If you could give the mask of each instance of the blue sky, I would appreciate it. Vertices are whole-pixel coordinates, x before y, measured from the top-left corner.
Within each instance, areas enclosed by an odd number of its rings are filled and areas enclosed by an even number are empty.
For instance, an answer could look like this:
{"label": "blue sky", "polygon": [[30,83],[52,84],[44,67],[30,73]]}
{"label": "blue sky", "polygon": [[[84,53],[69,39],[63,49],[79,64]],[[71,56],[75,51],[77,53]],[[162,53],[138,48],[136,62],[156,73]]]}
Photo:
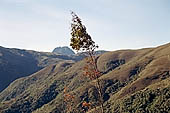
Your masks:
{"label": "blue sky", "polygon": [[71,19],[70,10],[71,10],[77,13],[87,28],[88,32],[92,37],[95,42],[99,45],[100,49],[110,50],[127,49],[135,49],[139,48],[152,47],[156,46],[170,42],[170,0],[83,0],[85,1],[79,0],[0,0],[0,46],[15,48],[29,49],[41,51],[52,51],[55,47],[60,46],[69,46],[70,36],[70,27]]}

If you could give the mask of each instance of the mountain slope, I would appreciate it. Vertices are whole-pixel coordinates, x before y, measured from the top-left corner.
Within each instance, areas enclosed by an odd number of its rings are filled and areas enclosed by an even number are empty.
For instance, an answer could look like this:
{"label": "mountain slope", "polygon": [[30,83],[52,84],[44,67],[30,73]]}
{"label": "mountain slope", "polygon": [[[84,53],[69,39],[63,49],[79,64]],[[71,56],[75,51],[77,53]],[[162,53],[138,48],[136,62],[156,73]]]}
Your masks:
{"label": "mountain slope", "polygon": [[51,64],[52,64],[65,60],[72,60],[76,61],[81,59],[83,57],[77,57],[79,56],[72,58],[74,57],[63,55],[58,55],[51,53],[39,52],[27,50],[13,49],[6,48],[2,47],[0,47],[0,91],[1,91],[6,87],[13,81],[18,78],[30,75]]}
{"label": "mountain slope", "polygon": [[[170,86],[169,82],[170,78],[170,44],[165,44],[167,45],[160,46],[156,48],[152,48],[136,50],[123,50],[105,53],[99,56],[97,60],[97,64],[98,68],[103,74],[100,78],[102,84],[103,90],[103,98],[105,102],[105,113],[121,113],[136,112],[140,113],[147,112],[157,112],[155,113],[163,112],[168,113],[169,109],[170,95]],[[0,94],[0,111],[6,113],[21,113],[25,112],[42,113],[48,113],[53,112],[55,113],[64,112],[66,104],[63,100],[63,89],[67,86],[69,92],[73,94],[75,98],[74,103],[72,107],[75,113],[78,112],[78,113],[83,112],[82,102],[86,101],[92,103],[92,109],[88,112],[94,112],[93,108],[98,107],[95,105],[99,105],[98,100],[98,94],[94,85],[94,81],[91,81],[82,75],[82,70],[85,64],[86,60],[85,59],[76,63],[68,61],[51,65],[28,77],[23,78],[19,79],[14,82]]]}

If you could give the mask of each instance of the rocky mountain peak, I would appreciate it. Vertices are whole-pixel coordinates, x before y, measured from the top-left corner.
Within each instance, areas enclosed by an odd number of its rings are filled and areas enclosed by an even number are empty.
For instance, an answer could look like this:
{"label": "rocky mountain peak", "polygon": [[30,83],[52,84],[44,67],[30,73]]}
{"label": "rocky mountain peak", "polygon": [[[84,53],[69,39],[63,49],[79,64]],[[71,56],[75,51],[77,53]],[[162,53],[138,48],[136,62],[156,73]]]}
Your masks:
{"label": "rocky mountain peak", "polygon": [[52,52],[52,53],[66,55],[74,55],[75,54],[73,50],[66,46],[62,46],[64,47],[56,47]]}

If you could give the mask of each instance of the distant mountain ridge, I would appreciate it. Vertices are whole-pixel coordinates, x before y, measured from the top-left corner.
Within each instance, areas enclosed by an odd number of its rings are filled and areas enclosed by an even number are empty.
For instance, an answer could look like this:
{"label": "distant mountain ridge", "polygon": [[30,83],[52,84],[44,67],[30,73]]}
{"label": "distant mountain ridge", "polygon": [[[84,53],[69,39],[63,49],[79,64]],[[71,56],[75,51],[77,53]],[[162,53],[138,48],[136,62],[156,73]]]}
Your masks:
{"label": "distant mountain ridge", "polygon": [[0,92],[5,88],[14,80],[18,78],[27,76],[34,73],[47,66],[51,64],[53,64],[63,61],[65,61],[69,60],[76,61],[80,60],[85,57],[80,55],[76,56],[70,56],[61,54],[57,54],[46,52],[39,52],[30,50],[26,50],[13,48],[5,48],[0,46]]}
{"label": "distant mountain ridge", "polygon": [[66,46],[62,46],[64,47],[56,47],[52,52],[52,53],[66,55],[74,55],[75,53],[73,50]]}
{"label": "distant mountain ridge", "polygon": [[[72,61],[79,61],[86,57],[85,55],[81,53],[79,54],[75,54],[70,48],[65,46],[56,48],[53,53],[49,52],[39,52],[31,50],[27,50],[14,48],[7,48],[0,46],[0,92],[5,88],[13,81],[21,77],[24,77],[32,74],[38,71],[51,64],[59,63],[59,62],[71,60]],[[105,52],[106,51],[98,51],[97,54],[101,54]]]}

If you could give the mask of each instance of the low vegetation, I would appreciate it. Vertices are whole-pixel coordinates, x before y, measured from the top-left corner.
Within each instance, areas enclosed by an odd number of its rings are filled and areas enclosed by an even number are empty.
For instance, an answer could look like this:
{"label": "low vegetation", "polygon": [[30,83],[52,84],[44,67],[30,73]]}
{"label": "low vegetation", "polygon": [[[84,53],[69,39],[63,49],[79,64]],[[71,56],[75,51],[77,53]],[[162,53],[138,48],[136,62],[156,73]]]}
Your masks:
{"label": "low vegetation", "polygon": [[[100,78],[103,91],[104,108],[105,112],[118,112],[122,113],[123,112],[127,113],[134,112],[145,112],[149,111],[153,112],[158,112],[163,111],[168,113],[169,100],[169,96],[170,62],[168,58],[170,46],[170,43],[156,48],[136,50],[128,50],[111,52],[105,53],[99,56],[97,60],[98,69],[103,73]],[[75,63],[76,62],[65,61],[61,63],[51,65],[32,75],[28,77],[21,78],[15,81],[6,89],[0,93],[0,110],[2,113],[15,112],[20,113],[28,111],[35,113],[45,113],[56,112],[61,113],[65,111],[64,96],[64,89],[66,85],[68,88],[67,92],[74,95],[74,103],[72,108],[75,112],[79,112],[84,110],[87,112],[92,112],[99,109],[100,102],[98,104],[99,95],[95,86],[95,80],[91,80],[86,78],[83,74],[83,69],[86,64],[86,59],[83,60]],[[120,59],[124,59],[124,63],[120,63],[116,68],[113,68],[108,71],[105,67],[108,63],[106,62],[122,60]],[[85,102],[90,103],[92,106],[84,108],[82,105],[84,101]],[[127,58],[127,54],[131,54],[131,56]],[[115,67],[114,63],[111,66]],[[104,65],[101,63],[103,61]]]}

